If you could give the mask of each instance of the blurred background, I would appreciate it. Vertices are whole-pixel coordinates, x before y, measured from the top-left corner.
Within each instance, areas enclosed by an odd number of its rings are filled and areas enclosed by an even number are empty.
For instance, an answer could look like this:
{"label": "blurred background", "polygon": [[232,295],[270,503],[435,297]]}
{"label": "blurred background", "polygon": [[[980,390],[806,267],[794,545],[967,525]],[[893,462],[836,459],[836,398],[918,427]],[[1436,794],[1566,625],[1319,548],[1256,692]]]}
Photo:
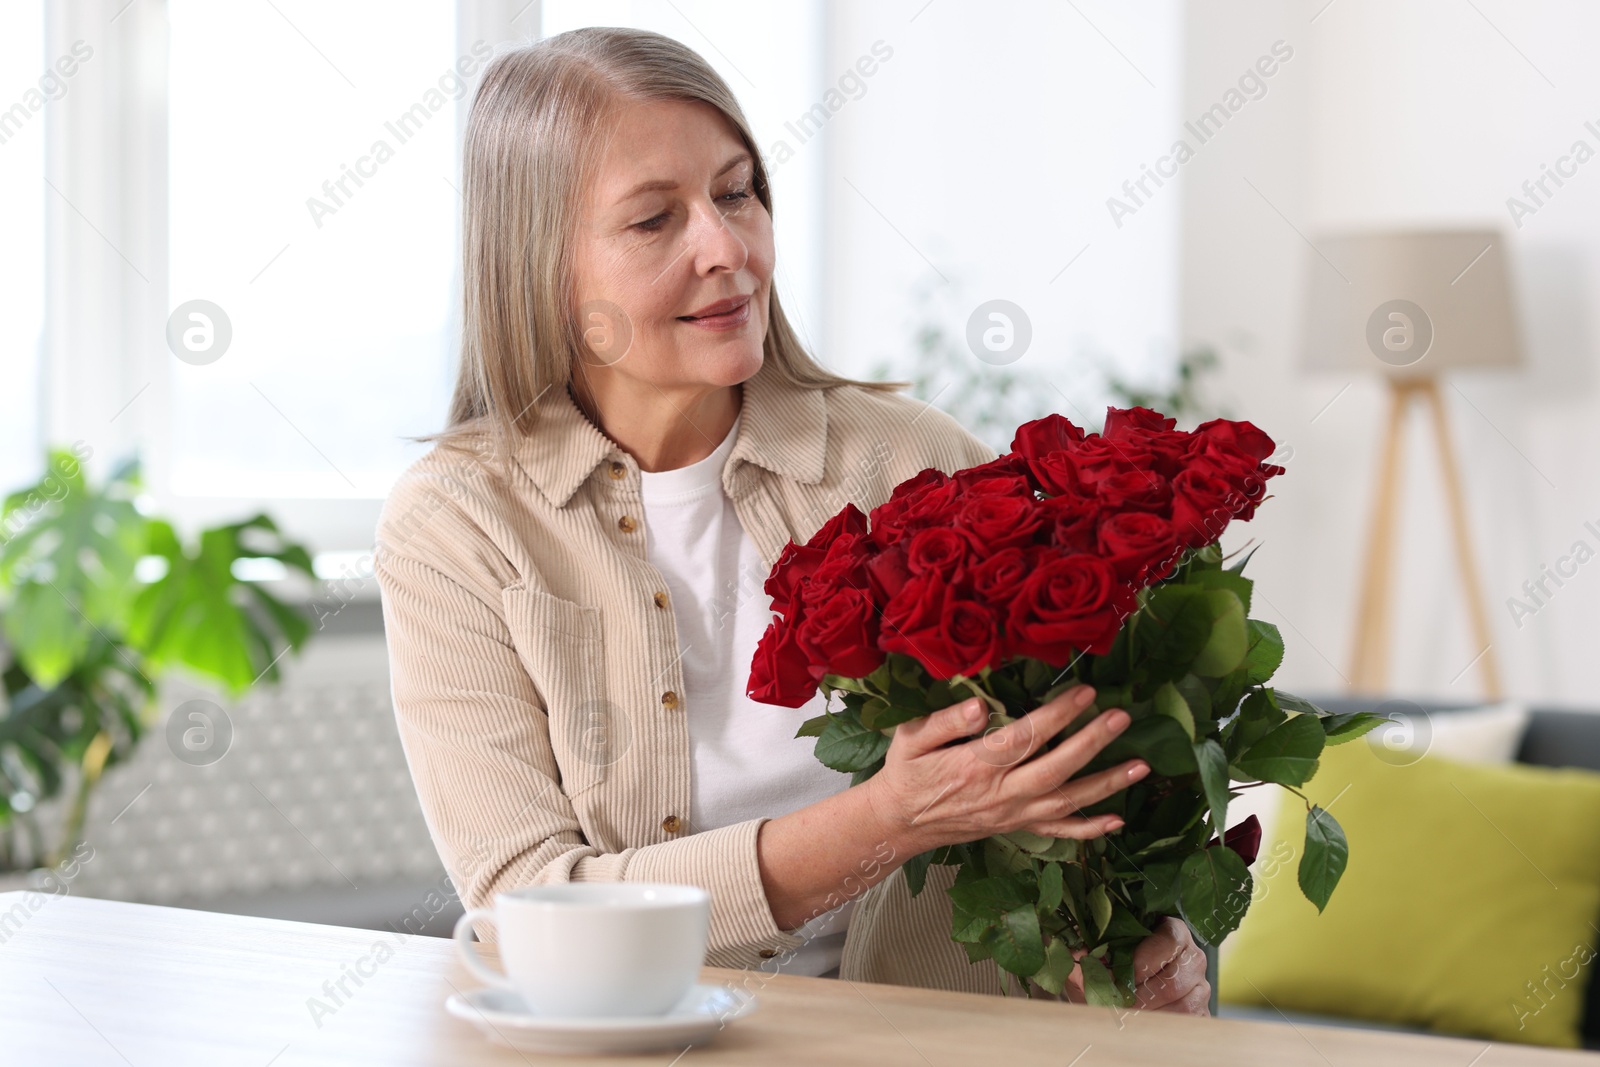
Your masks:
{"label": "blurred background", "polygon": [[[398,0],[380,5],[349,0],[11,0],[0,12],[0,491],[0,589],[7,707],[0,747],[5,878],[70,881],[73,892],[420,932],[444,929],[458,908],[426,834],[392,724],[371,538],[384,494],[424,448],[403,438],[443,426],[458,330],[459,143],[477,79],[492,53],[585,24],[643,26],[684,41],[718,69],[745,107],[772,174],[781,296],[814,354],[845,375],[901,378],[1002,450],[1018,422],[1054,411],[1094,428],[1108,404],[1147,403],[1192,424],[1217,416],[1251,419],[1279,442],[1274,496],[1226,547],[1255,543],[1256,616],[1282,628],[1289,652],[1277,679],[1294,692],[1383,702],[1407,728],[1389,750],[1428,749],[1427,711],[1478,705],[1576,713],[1564,760],[1600,764],[1592,657],[1600,632],[1600,398],[1593,313],[1600,225],[1600,70],[1588,55],[1600,10],[1573,0],[1240,0],[1233,2],[1058,0]],[[1498,759],[1537,763],[1516,732]]]}

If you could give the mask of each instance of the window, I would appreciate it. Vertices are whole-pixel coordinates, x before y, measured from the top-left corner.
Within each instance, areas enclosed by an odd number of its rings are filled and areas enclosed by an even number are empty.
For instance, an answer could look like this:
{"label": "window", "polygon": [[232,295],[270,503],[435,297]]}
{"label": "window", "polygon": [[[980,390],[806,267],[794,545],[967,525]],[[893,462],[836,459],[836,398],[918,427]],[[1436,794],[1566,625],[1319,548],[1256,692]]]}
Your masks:
{"label": "window", "polygon": [[470,93],[490,49],[457,45],[455,5],[431,0],[372,5],[351,0],[235,4],[174,0],[170,3],[170,183],[169,334],[186,351],[170,361],[171,451],[166,490],[180,498],[382,498],[407,464],[426,449],[400,438],[442,427],[453,376],[458,216],[457,101]]}
{"label": "window", "polygon": [[0,204],[6,205],[5,224],[0,230],[0,495],[35,480],[40,473],[41,349],[44,314],[44,148],[48,106],[66,90],[67,82],[50,69],[45,53],[42,3],[32,2],[0,5]]}

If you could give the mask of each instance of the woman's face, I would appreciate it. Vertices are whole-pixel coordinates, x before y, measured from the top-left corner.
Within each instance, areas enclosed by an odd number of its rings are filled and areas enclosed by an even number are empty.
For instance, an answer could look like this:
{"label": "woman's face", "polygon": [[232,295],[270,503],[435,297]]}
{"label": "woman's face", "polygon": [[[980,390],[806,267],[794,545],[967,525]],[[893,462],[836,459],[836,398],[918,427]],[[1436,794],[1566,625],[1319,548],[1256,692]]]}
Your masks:
{"label": "woman's face", "polygon": [[[621,104],[606,133],[596,176],[585,190],[575,246],[577,315],[588,347],[573,373],[599,394],[622,384],[617,377],[663,389],[730,386],[746,380],[761,367],[774,255],[771,218],[754,191],[753,162],[743,143],[715,108],[697,101],[627,101]],[[731,300],[735,305],[730,313],[715,314],[717,304]]]}

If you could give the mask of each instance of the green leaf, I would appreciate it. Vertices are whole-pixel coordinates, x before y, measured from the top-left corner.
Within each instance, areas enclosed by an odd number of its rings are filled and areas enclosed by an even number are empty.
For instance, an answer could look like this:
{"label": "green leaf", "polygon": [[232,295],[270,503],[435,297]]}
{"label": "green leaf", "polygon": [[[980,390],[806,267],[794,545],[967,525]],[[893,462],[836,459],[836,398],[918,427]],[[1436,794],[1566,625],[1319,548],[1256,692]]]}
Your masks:
{"label": "green leaf", "polygon": [[1281,634],[1275,625],[1252,619],[1248,621],[1249,647],[1244,660],[1244,666],[1250,684],[1262,684],[1268,681],[1281,665],[1284,655],[1284,644]]}
{"label": "green leaf", "polygon": [[1233,570],[1220,570],[1199,571],[1191,577],[1193,582],[1212,590],[1225,590],[1234,594],[1240,601],[1247,616],[1250,609],[1253,581],[1245,578]]}
{"label": "green leaf", "polygon": [[[927,715],[926,709],[909,704],[891,703],[880,697],[873,696],[866,700],[860,712],[860,720],[863,726],[875,730],[881,730]],[[900,688],[896,684],[890,688]]]}
{"label": "green leaf", "polygon": [[1298,869],[1298,881],[1303,894],[1322,912],[1344,871],[1348,861],[1348,844],[1342,828],[1326,810],[1313,804],[1307,814],[1305,847]]}
{"label": "green leaf", "polygon": [[914,855],[902,865],[905,880],[911,897],[917,897],[925,886],[926,873],[933,857],[933,850]]}
{"label": "green leaf", "polygon": [[1187,672],[1191,663],[1206,645],[1213,627],[1213,613],[1206,601],[1207,592],[1202,587],[1189,585],[1164,585],[1155,588],[1136,617],[1138,624],[1135,659],[1152,667],[1165,667],[1164,677],[1177,677]]}
{"label": "green leaf", "polygon": [[1024,871],[1032,871],[1033,860],[1014,843],[1003,836],[991,836],[983,840],[982,845],[986,871],[991,875],[1014,874]]}
{"label": "green leaf", "polygon": [[1194,744],[1194,755],[1199,771],[1202,787],[1210,808],[1211,820],[1215,833],[1221,835],[1226,827],[1226,814],[1229,792],[1229,774],[1227,758],[1220,744],[1215,740],[1209,738]]}
{"label": "green leaf", "polygon": [[1142,865],[1144,878],[1143,893],[1146,911],[1151,914],[1169,914],[1177,907],[1180,872],[1182,861],[1174,859],[1148,862]]}
{"label": "green leaf", "polygon": [[1276,705],[1285,711],[1318,716],[1326,716],[1330,713],[1310,701],[1279,689],[1273,690]]}
{"label": "green leaf", "polygon": [[1045,964],[1031,976],[1034,981],[1049,992],[1056,995],[1061,994],[1072,971],[1075,962],[1069,948],[1061,938],[1051,938],[1045,949]]}
{"label": "green leaf", "polygon": [[1277,726],[1286,720],[1287,716],[1276,706],[1271,689],[1258,689],[1245,698],[1240,705],[1237,715],[1222,730],[1222,742],[1230,760],[1237,759],[1239,755]]}
{"label": "green leaf", "polygon": [[1005,970],[1023,977],[1030,977],[1044,967],[1046,956],[1038,915],[1034,906],[1029,904],[1006,912],[983,940],[991,949],[995,962]]}
{"label": "green leaf", "polygon": [[1112,904],[1105,885],[1101,883],[1094,886],[1089,890],[1087,900],[1090,916],[1094,922],[1094,936],[1098,938],[1103,936],[1110,922],[1112,915]]}
{"label": "green leaf", "polygon": [[1062,903],[1064,887],[1062,869],[1059,863],[1047,862],[1040,872],[1038,886],[1038,905],[1046,911],[1053,911]]}
{"label": "green leaf", "polygon": [[844,772],[856,772],[869,767],[887,752],[891,740],[879,732],[865,726],[847,713],[831,715],[816,743],[815,754],[817,759],[833,770]]}
{"label": "green leaf", "polygon": [[1320,721],[1312,715],[1295,715],[1275,727],[1234,761],[1235,766],[1247,777],[1287,785],[1300,785],[1309,780],[1314,773],[1325,742],[1325,735]]}
{"label": "green leaf", "polygon": [[1122,1007],[1122,998],[1115,986],[1110,974],[1099,960],[1092,956],[1086,954],[1077,961],[1082,971],[1083,989],[1087,1004],[1105,1007]]}
{"label": "green leaf", "polygon": [[1076,860],[1078,856],[1078,842],[1074,839],[1056,838],[1038,834],[1020,828],[999,836],[1007,839],[1021,850],[1035,857],[1053,860]]}
{"label": "green leaf", "polygon": [[1166,682],[1156,691],[1153,701],[1155,711],[1175,721],[1182,727],[1191,741],[1195,739],[1195,718],[1188,703],[1178,689],[1170,682]]}
{"label": "green leaf", "polygon": [[1252,882],[1251,876],[1244,862],[1232,849],[1219,845],[1192,853],[1183,863],[1179,875],[1179,902],[1183,916],[1204,944],[1216,945],[1237,927],[1249,904]]}
{"label": "green leaf", "polygon": [[1342,744],[1360,737],[1387,720],[1383,717],[1367,712],[1352,712],[1335,715],[1331,715],[1321,720],[1326,736],[1326,744],[1331,745]]}
{"label": "green leaf", "polygon": [[1118,902],[1112,916],[1103,933],[1104,940],[1113,941],[1124,939],[1136,942],[1150,936],[1154,932],[1138,920],[1130,910]]}
{"label": "green leaf", "polygon": [[1093,762],[1096,767],[1109,766],[1133,757],[1144,759],[1156,775],[1171,776],[1193,773],[1196,769],[1191,739],[1174,719],[1158,715],[1132,722],[1124,731],[1105,746]]}
{"label": "green leaf", "polygon": [[1237,574],[1241,574],[1252,557],[1259,548],[1259,544],[1249,550],[1238,562],[1227,569],[1231,572]]}
{"label": "green leaf", "polygon": [[1190,669],[1196,674],[1207,677],[1222,677],[1239,667],[1248,651],[1249,641],[1245,610],[1240,598],[1230,591],[1223,589],[1214,589],[1205,593],[1205,603],[1211,615],[1211,625],[1207,641],[1192,662]]}
{"label": "green leaf", "polygon": [[825,712],[803,722],[795,734],[795,738],[806,737],[820,737],[825,727],[832,717],[831,713]]}

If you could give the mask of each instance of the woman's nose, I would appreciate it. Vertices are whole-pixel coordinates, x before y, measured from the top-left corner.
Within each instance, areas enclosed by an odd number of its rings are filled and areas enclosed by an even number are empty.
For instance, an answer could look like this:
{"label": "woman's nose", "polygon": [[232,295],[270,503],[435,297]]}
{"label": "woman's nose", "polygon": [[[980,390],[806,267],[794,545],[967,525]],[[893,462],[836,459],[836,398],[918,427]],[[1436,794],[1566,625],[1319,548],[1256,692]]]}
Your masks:
{"label": "woman's nose", "polygon": [[742,236],[738,233],[729,215],[720,209],[716,203],[708,201],[693,210],[686,236],[691,245],[695,271],[702,274],[721,269],[737,271],[743,268],[748,258],[749,248]]}

